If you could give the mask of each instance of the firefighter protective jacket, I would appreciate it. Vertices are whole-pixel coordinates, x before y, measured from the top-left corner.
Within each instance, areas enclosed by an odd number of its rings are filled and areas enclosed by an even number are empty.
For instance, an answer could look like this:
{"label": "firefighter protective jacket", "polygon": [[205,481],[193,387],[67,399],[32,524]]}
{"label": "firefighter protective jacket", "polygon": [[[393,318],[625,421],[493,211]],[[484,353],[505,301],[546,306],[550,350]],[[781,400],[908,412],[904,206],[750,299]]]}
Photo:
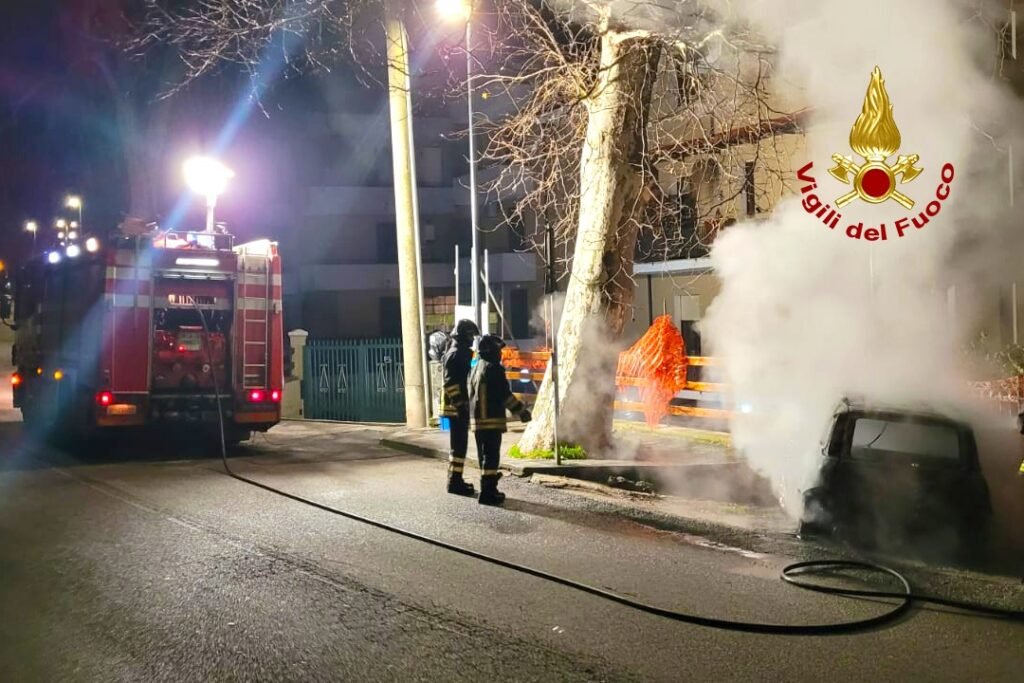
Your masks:
{"label": "firefighter protective jacket", "polygon": [[469,390],[470,402],[473,419],[473,426],[476,431],[486,430],[507,431],[506,409],[518,415],[526,407],[513,394],[506,376],[506,370],[501,364],[480,359],[470,374]]}
{"label": "firefighter protective jacket", "polygon": [[461,411],[465,415],[469,408],[469,395],[467,385],[473,352],[470,347],[461,345],[456,342],[448,350],[443,357],[442,362],[443,367],[441,401],[441,414],[446,417],[457,417]]}

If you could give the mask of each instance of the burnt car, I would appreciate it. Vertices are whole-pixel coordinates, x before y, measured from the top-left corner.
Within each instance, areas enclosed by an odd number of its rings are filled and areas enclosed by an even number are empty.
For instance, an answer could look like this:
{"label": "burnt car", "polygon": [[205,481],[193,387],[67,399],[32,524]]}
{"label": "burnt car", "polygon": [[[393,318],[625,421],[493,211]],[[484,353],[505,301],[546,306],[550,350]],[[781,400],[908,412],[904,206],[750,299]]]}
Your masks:
{"label": "burnt car", "polygon": [[992,510],[988,487],[981,471],[974,432],[967,422],[936,412],[890,407],[877,407],[845,400],[835,412],[823,449],[823,460],[816,485],[804,493],[805,510],[800,532],[830,533],[870,549],[919,551],[972,561],[984,555]]}

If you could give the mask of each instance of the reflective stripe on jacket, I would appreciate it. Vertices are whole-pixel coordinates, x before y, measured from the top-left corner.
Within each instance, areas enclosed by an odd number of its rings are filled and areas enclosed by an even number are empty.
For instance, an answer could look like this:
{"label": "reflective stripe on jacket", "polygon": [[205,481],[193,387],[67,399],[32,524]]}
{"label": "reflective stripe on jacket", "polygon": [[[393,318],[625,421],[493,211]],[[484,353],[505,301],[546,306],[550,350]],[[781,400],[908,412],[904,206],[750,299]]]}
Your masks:
{"label": "reflective stripe on jacket", "polygon": [[468,380],[473,353],[472,349],[466,346],[461,346],[457,342],[448,349],[442,359],[442,386],[440,398],[441,414],[446,417],[457,417],[461,409],[464,415],[469,406]]}
{"label": "reflective stripe on jacket", "polygon": [[526,407],[513,395],[503,365],[481,359],[471,371],[469,383],[469,394],[474,430],[494,430],[502,432],[507,431],[507,423],[506,410],[518,414]]}

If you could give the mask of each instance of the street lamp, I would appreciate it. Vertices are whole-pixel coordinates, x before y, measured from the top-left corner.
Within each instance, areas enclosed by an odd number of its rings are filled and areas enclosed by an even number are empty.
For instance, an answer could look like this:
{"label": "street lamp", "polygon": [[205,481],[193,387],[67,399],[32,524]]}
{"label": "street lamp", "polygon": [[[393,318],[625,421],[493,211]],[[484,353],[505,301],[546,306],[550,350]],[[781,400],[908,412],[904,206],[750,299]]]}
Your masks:
{"label": "street lamp", "polygon": [[478,250],[478,220],[476,166],[476,152],[473,126],[474,120],[472,77],[473,73],[472,41],[472,27],[473,0],[436,0],[436,9],[447,21],[465,21],[465,49],[467,57],[468,123],[469,153],[471,229],[471,303],[473,311],[473,319],[478,325],[483,326],[480,316],[480,307]]}
{"label": "street lamp", "polygon": [[83,210],[83,202],[81,196],[75,195],[69,195],[66,199],[65,204],[67,208],[73,209],[78,211],[79,225],[83,222],[82,216]]}
{"label": "street lamp", "polygon": [[31,255],[35,256],[34,255],[36,244],[36,238],[38,230],[38,224],[34,220],[30,220],[25,223],[24,229],[28,232],[32,234],[32,250]]}
{"label": "street lamp", "polygon": [[218,196],[225,192],[227,183],[234,176],[234,172],[217,160],[209,157],[194,157],[185,162],[183,169],[186,182],[192,191],[205,197],[207,206],[206,221],[206,232],[215,232],[214,213]]}

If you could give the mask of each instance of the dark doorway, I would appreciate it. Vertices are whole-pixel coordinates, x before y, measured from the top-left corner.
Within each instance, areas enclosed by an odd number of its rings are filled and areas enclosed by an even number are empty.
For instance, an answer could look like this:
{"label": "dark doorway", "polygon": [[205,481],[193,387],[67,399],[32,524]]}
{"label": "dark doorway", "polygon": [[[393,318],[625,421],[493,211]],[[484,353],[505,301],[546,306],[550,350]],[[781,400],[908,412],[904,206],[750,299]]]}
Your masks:
{"label": "dark doorway", "polygon": [[528,290],[524,289],[515,289],[511,291],[510,300],[510,324],[512,335],[518,340],[525,339],[530,336],[529,331],[530,311],[529,307]]}
{"label": "dark doorway", "polygon": [[396,297],[382,297],[379,301],[380,325],[381,335],[386,338],[399,338],[402,334],[400,298]]}

